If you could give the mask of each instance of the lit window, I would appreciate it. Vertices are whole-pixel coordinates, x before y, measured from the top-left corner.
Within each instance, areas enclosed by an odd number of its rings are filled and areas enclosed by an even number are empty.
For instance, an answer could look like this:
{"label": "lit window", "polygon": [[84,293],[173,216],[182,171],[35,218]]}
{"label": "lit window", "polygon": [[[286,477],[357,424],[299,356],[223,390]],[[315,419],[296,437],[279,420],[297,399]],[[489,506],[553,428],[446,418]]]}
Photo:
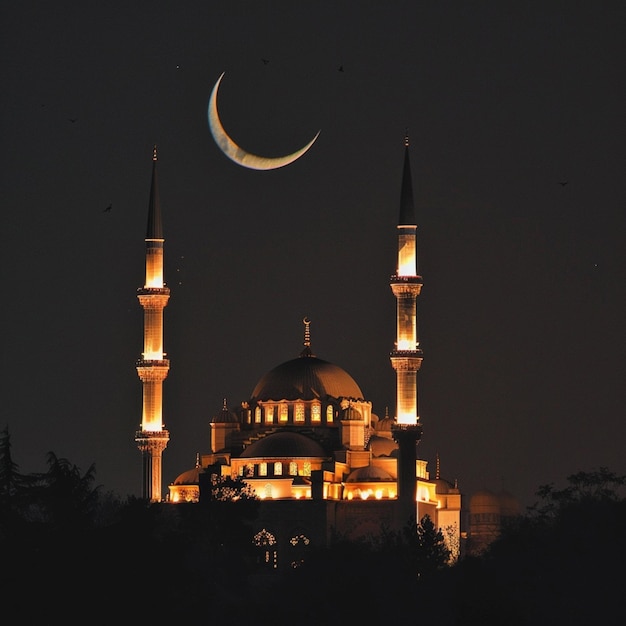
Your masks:
{"label": "lit window", "polygon": [[259,476],[267,476],[267,463],[265,462],[261,462],[259,465]]}
{"label": "lit window", "polygon": [[288,405],[285,403],[281,403],[280,408],[280,422],[287,422],[288,420]]}
{"label": "lit window", "polygon": [[257,406],[255,410],[255,421],[256,423],[260,423],[261,421],[261,408]]}
{"label": "lit window", "polygon": [[311,420],[314,422],[320,422],[321,420],[321,406],[319,403],[315,403],[312,405],[311,412]]}
{"label": "lit window", "polygon": [[297,476],[298,474],[298,470],[297,463],[293,461],[289,463],[289,474],[293,476]]}
{"label": "lit window", "polygon": [[274,419],[274,409],[275,409],[274,405],[268,405],[265,409],[265,421],[268,423],[273,423]]}
{"label": "lit window", "polygon": [[275,462],[274,467],[274,473],[277,477],[278,476],[282,475],[283,471],[283,466],[282,462]]}
{"label": "lit window", "polygon": [[326,421],[329,422],[333,422],[333,409],[332,405],[328,405],[327,409],[326,410]]}
{"label": "lit window", "polygon": [[310,461],[304,461],[303,466],[303,475],[306,476],[311,476],[311,465]]}
{"label": "lit window", "polygon": [[295,406],[295,422],[304,422],[305,420],[305,408],[303,403],[297,403]]}

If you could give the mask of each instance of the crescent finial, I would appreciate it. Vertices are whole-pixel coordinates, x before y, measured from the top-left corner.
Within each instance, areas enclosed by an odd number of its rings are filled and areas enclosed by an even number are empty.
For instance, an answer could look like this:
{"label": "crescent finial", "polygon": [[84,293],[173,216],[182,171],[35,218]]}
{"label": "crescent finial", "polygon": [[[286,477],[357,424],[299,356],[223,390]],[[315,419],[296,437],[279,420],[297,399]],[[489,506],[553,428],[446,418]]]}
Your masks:
{"label": "crescent finial", "polygon": [[310,341],[310,323],[311,323],[308,317],[304,317],[303,322],[305,325],[304,346],[306,347],[310,347],[311,342]]}

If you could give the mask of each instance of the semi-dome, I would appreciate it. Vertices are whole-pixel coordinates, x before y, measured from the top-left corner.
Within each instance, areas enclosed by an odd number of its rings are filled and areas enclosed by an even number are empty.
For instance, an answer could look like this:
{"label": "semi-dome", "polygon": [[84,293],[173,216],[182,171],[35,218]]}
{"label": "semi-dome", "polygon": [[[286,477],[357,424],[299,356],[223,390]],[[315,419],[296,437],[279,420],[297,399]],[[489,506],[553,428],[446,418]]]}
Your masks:
{"label": "semi-dome", "polygon": [[386,457],[397,456],[398,444],[390,437],[385,437],[377,435],[373,435],[369,440],[367,447],[372,453],[373,457]]}
{"label": "semi-dome", "polygon": [[364,400],[363,394],[360,388],[353,378],[344,370],[338,366],[309,354],[304,351],[301,356],[283,363],[270,371],[261,378],[252,392],[252,401],[309,400],[330,398],[360,401]]}
{"label": "semi-dome", "polygon": [[327,455],[321,446],[311,438],[296,432],[277,432],[266,436],[246,447],[239,457],[244,458],[271,458],[326,457]]}
{"label": "semi-dome", "polygon": [[383,469],[372,465],[368,465],[354,470],[350,473],[346,480],[347,483],[358,482],[372,482],[376,481],[393,482],[394,478],[389,473]]}

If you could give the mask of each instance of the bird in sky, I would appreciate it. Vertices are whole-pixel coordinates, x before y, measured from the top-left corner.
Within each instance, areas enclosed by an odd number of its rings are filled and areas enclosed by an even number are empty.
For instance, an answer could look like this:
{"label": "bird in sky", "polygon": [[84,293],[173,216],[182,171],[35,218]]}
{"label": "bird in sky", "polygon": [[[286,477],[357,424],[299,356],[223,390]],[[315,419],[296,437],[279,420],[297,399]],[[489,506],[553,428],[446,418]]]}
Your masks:
{"label": "bird in sky", "polygon": [[267,65],[269,62],[269,60],[264,58],[261,59],[264,65]]}
{"label": "bird in sky", "polygon": [[102,211],[105,212],[110,212],[112,208],[112,204],[110,204]]}
{"label": "bird in sky", "polygon": [[69,118],[68,121],[72,123],[75,123],[77,120],[77,118]]}
{"label": "bird in sky", "polygon": [[344,69],[343,65],[340,65],[338,69],[339,72],[343,72],[344,70]]}
{"label": "bird in sky", "polygon": [[563,187],[568,184],[568,181],[563,181],[565,182],[559,182],[559,184]]}

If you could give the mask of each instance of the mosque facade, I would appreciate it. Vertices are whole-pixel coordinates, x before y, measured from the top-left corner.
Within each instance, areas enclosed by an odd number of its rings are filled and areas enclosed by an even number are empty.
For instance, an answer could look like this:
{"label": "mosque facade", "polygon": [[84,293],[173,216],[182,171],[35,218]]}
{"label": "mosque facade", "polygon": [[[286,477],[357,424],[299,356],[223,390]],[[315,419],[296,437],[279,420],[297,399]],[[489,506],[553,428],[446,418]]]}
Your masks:
{"label": "mosque facade", "polygon": [[146,283],[137,293],[144,312],[144,351],[136,365],[143,391],[142,423],[134,438],[142,455],[143,497],[153,502],[198,503],[211,496],[211,485],[226,477],[242,479],[260,501],[255,540],[271,548],[272,563],[302,542],[327,543],[335,533],[352,539],[378,533],[382,528],[401,529],[412,518],[418,522],[427,514],[446,539],[453,560],[459,557],[463,549],[462,496],[457,484],[440,477],[438,461],[434,478],[417,453],[422,432],[418,403],[418,374],[423,358],[418,332],[417,303],[423,280],[418,270],[417,229],[413,199],[408,136],[405,140],[397,237],[397,265],[389,283],[396,300],[396,341],[387,357],[396,373],[396,403],[394,415],[378,416],[363,390],[348,372],[316,355],[311,339],[311,320],[304,318],[301,353],[261,376],[249,397],[232,409],[225,403],[209,423],[209,449],[196,455],[196,466],[181,473],[162,494],[161,459],[170,437],[162,421],[163,384],[170,367],[163,351],[163,312],[170,294],[163,281],[163,237],[157,179],[155,147],[146,240]]}

